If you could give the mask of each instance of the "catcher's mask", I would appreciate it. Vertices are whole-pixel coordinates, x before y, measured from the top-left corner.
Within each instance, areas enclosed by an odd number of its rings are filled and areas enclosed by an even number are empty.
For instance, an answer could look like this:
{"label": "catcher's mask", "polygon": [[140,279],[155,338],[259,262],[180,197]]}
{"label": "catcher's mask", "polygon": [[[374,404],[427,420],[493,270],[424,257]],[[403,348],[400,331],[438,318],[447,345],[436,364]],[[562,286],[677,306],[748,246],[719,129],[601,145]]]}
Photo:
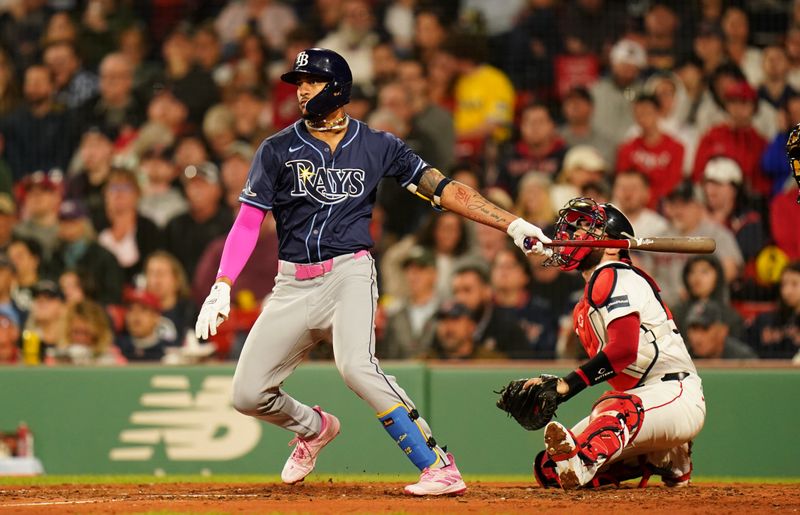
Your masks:
{"label": "catcher's mask", "polygon": [[[600,204],[590,198],[581,197],[573,199],[559,212],[559,217],[555,229],[555,239],[560,240],[585,241],[600,240],[607,238],[630,238],[635,235],[631,223],[620,210],[610,203]],[[544,266],[557,266],[564,271],[575,270],[585,258],[594,250],[589,247],[557,247],[550,258],[544,262]],[[622,251],[626,253],[622,258],[627,258],[627,251]]]}
{"label": "catcher's mask", "polygon": [[304,76],[313,76],[327,80],[327,83],[321,91],[307,102],[305,108],[308,113],[305,117],[313,121],[324,119],[328,115],[349,102],[352,84],[352,73],[345,59],[340,55],[332,50],[320,48],[309,48],[298,53],[292,70],[282,75],[281,79],[285,82],[297,85],[300,78]]}

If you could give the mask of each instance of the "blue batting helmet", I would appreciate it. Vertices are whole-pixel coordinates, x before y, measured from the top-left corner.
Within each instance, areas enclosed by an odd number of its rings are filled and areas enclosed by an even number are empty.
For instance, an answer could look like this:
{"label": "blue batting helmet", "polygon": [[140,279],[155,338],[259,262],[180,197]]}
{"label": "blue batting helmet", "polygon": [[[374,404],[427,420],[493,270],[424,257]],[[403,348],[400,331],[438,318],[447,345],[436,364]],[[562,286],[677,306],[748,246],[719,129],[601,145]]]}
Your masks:
{"label": "blue batting helmet", "polygon": [[321,119],[350,101],[352,81],[352,74],[348,64],[342,56],[332,50],[319,48],[309,48],[298,53],[292,70],[282,75],[281,79],[287,83],[297,84],[300,77],[310,75],[325,78],[328,82],[321,92],[308,101],[305,108],[310,119]]}

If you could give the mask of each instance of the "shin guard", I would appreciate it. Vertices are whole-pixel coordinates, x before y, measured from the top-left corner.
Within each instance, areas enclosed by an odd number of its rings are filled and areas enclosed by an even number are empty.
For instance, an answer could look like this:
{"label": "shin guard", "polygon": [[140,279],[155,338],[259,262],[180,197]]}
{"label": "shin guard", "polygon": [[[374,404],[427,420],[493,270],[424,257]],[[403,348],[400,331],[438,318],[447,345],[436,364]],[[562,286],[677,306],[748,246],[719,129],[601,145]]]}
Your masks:
{"label": "shin guard", "polygon": [[426,435],[417,421],[419,415],[416,409],[409,411],[405,405],[399,404],[386,411],[377,415],[384,428],[417,468],[422,470],[435,464],[440,458],[434,450],[436,443],[434,439]]}

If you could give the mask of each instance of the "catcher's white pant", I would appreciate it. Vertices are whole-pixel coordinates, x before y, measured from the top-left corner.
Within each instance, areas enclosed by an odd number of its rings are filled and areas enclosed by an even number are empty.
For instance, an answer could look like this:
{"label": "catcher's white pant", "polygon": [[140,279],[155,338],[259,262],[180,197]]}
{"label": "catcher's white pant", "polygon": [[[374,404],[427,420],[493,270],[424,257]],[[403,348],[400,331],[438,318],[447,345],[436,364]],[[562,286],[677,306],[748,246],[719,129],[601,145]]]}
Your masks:
{"label": "catcher's white pant", "polygon": [[[642,401],[645,413],[641,427],[636,437],[615,455],[605,462],[601,470],[613,463],[635,456],[646,455],[647,462],[660,468],[671,469],[676,478],[690,472],[691,466],[688,443],[696,437],[704,425],[706,409],[701,380],[697,374],[693,373],[682,380],[664,381],[656,379],[638,388],[631,389],[626,392],[638,396]],[[571,430],[575,435],[580,434],[588,425],[590,417],[586,417],[574,426]]]}
{"label": "catcher's white pant", "polygon": [[[318,277],[302,280],[295,279],[295,264],[281,261],[273,292],[247,337],[236,368],[233,381],[233,404],[238,411],[292,431],[304,437],[314,436],[320,431],[320,418],[314,410],[285,393],[281,387],[285,379],[291,374],[315,343],[331,336],[336,365],[347,386],[368,403],[376,413],[382,413],[402,403],[411,411],[415,405],[393,377],[384,373],[375,354],[374,322],[378,297],[374,259],[368,253],[337,255],[330,271]],[[431,437],[430,429],[423,418],[416,419],[426,437]],[[446,455],[437,447],[440,456]]]}

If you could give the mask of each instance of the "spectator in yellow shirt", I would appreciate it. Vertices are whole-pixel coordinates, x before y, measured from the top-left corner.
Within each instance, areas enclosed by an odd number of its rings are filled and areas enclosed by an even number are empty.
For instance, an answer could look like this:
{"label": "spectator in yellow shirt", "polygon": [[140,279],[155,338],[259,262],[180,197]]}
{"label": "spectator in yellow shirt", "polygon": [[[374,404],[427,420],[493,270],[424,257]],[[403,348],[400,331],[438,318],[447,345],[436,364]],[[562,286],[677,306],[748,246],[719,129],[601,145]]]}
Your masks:
{"label": "spectator in yellow shirt", "polygon": [[515,99],[515,92],[511,82],[504,72],[486,63],[487,49],[485,40],[476,34],[454,33],[446,41],[441,50],[450,55],[455,62],[457,77],[454,92],[455,101],[454,122],[457,140],[457,154],[462,158],[476,157],[482,152],[484,144],[489,137],[496,142],[508,139],[513,118]]}

